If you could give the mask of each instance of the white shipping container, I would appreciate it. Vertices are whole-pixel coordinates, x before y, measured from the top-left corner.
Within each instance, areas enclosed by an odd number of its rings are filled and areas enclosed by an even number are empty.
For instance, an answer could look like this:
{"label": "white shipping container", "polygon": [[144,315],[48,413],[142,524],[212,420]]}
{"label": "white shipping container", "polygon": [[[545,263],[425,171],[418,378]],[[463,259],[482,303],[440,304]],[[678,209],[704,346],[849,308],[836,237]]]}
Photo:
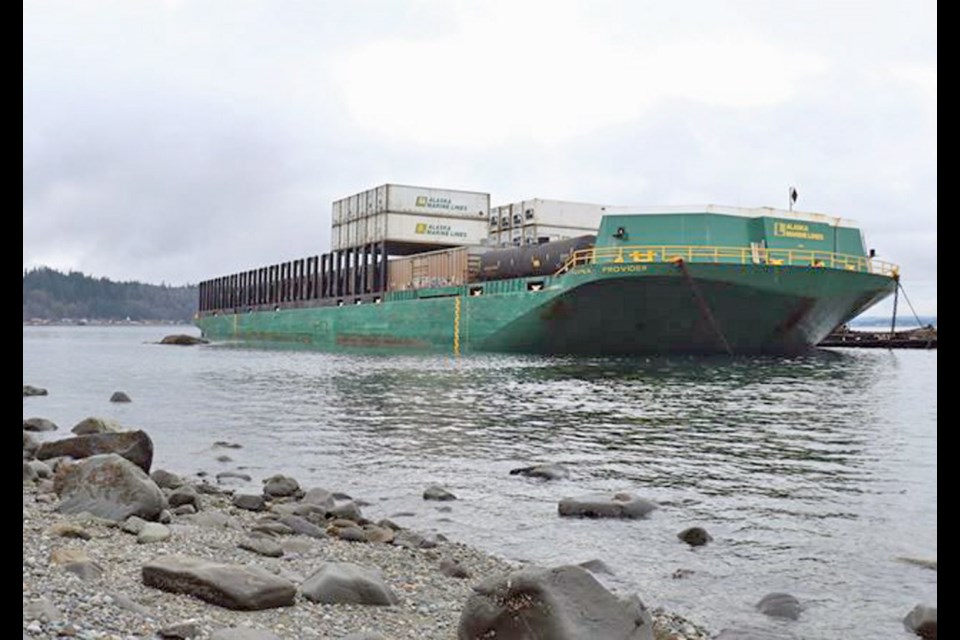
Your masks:
{"label": "white shipping container", "polygon": [[511,214],[511,226],[535,224],[540,224],[558,227],[569,227],[578,229],[589,228],[595,230],[599,227],[602,217],[610,210],[624,208],[600,204],[570,202],[537,198],[501,206],[500,209],[510,208]]}
{"label": "white shipping container", "polygon": [[445,217],[479,218],[484,220],[488,219],[490,198],[488,193],[388,184],[386,188],[386,210],[390,212],[407,213],[426,215],[437,215]]}
{"label": "white shipping container", "polygon": [[335,250],[383,242],[397,242],[439,246],[460,245],[480,245],[488,236],[488,225],[486,217],[473,219],[459,218],[442,218],[434,216],[424,216],[389,212],[352,221],[337,227],[340,231],[332,247]]}

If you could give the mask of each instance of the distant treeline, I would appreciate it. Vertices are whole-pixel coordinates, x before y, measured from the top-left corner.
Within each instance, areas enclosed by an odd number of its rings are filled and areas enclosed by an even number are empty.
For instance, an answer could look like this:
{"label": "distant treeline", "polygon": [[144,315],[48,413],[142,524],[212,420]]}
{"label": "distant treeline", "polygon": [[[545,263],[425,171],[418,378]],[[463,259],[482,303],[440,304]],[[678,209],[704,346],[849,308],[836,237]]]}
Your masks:
{"label": "distant treeline", "polygon": [[23,272],[23,321],[38,319],[56,321],[66,319],[156,321],[190,321],[197,308],[197,286],[179,286],[154,285],[137,282],[115,282],[105,278],[95,278],[76,271],[65,273],[49,268],[43,267]]}

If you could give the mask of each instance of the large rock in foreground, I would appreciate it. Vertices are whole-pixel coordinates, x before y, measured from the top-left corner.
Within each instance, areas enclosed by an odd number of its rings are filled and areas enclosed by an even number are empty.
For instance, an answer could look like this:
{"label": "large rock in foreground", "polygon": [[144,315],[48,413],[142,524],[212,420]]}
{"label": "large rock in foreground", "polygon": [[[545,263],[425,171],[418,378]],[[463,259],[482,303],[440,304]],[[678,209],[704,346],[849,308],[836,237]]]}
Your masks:
{"label": "large rock in foreground", "polygon": [[350,563],[330,562],[323,565],[301,585],[301,593],[310,601],[326,604],[353,604],[386,606],[397,604],[399,600],[382,579],[378,572]]}
{"label": "large rock in foreground", "polygon": [[117,454],[95,455],[74,464],[60,465],[55,476],[54,489],[61,499],[58,510],[63,513],[74,514],[86,511],[96,516],[120,522],[133,515],[149,520],[155,520],[166,505],[160,488],[137,466]]}
{"label": "large rock in foreground", "polygon": [[502,640],[526,640],[530,638],[549,638],[553,640],[653,640],[652,617],[638,598],[620,599],[603,587],[590,573],[578,566],[562,566],[551,569],[527,569],[485,581],[474,588],[475,594],[469,598],[461,614],[458,631],[459,640],[476,640],[487,638]]}
{"label": "large rock in foreground", "polygon": [[656,504],[628,493],[618,493],[612,496],[599,494],[586,496],[578,498],[565,498],[559,502],[558,509],[559,515],[564,516],[598,518],[626,518],[631,519],[644,517],[649,513],[658,508]]}
{"label": "large rock in foreground", "polygon": [[86,458],[91,456],[111,453],[120,455],[149,474],[153,456],[153,444],[151,439],[143,430],[117,433],[98,433],[42,443],[36,454],[37,458],[44,459],[66,456],[76,459]]}
{"label": "large rock in foreground", "polygon": [[294,605],[296,589],[292,583],[258,567],[219,563],[195,557],[180,555],[160,556],[142,567],[142,580],[145,585],[171,592],[191,595],[221,607],[237,610],[258,610]]}

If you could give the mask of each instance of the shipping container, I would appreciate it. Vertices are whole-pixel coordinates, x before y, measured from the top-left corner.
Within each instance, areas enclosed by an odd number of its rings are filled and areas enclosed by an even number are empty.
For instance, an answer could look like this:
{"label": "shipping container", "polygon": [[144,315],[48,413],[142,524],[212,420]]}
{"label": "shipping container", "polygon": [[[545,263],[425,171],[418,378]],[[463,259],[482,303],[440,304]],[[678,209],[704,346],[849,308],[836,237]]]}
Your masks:
{"label": "shipping container", "polygon": [[[505,224],[500,214],[501,228],[510,228],[518,226],[534,224],[556,227],[568,227],[575,230],[590,229],[594,231],[599,227],[602,216],[609,212],[619,211],[627,208],[600,204],[570,202],[537,198],[494,208],[504,211],[509,209],[509,224]],[[577,235],[577,231],[566,234],[569,238]]]}
{"label": "shipping container", "polygon": [[479,272],[482,249],[474,247],[459,247],[450,249],[425,253],[390,260],[388,268],[388,289],[392,291],[447,286],[457,286],[465,284],[476,277]]}
{"label": "shipping container", "polygon": [[430,249],[464,245],[479,246],[489,235],[488,224],[485,216],[474,219],[450,217],[427,216],[390,212],[386,212],[351,221],[334,227],[340,233],[335,233],[332,248],[338,250],[370,244],[386,243],[398,245],[398,253],[413,253]]}
{"label": "shipping container", "polygon": [[[353,220],[386,212],[403,213],[447,217],[488,219],[490,210],[488,193],[387,184],[339,200],[334,203],[334,213],[339,203],[341,209],[340,222]],[[339,220],[334,216],[334,222]]]}

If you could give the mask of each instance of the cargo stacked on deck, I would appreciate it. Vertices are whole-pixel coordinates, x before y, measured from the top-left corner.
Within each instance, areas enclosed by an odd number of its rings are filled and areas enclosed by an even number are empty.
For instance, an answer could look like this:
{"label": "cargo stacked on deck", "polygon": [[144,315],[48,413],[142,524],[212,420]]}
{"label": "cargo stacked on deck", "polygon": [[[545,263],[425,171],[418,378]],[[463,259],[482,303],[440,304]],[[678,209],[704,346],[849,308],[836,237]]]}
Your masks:
{"label": "cargo stacked on deck", "polygon": [[494,247],[522,246],[564,240],[585,235],[595,234],[603,215],[628,209],[623,207],[600,204],[572,202],[535,198],[492,208],[490,218],[486,245]]}
{"label": "cargo stacked on deck", "polygon": [[488,237],[489,193],[386,184],[333,202],[332,209],[332,249],[337,252],[372,245],[385,245],[386,254],[392,256],[407,255],[459,246],[478,246]]}

